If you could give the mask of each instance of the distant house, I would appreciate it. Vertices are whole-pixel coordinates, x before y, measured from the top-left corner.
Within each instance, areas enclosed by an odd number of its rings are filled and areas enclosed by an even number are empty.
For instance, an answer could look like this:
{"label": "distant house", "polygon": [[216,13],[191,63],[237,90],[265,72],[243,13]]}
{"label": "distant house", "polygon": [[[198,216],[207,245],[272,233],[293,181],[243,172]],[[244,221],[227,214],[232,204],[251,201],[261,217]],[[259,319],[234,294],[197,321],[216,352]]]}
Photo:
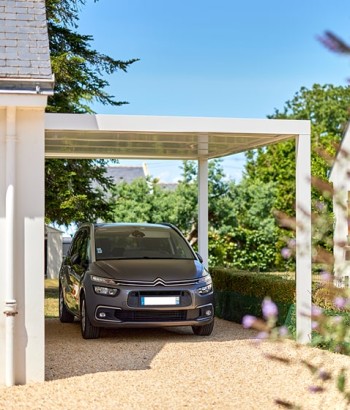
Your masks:
{"label": "distant house", "polygon": [[62,231],[53,227],[46,225],[45,228],[45,277],[50,279],[57,278],[58,276],[62,260]]}
{"label": "distant house", "polygon": [[[106,169],[106,176],[113,178],[115,184],[123,182],[130,184],[135,180],[141,178],[145,179],[150,176],[146,162],[141,166],[121,166],[123,165],[108,166]],[[178,185],[179,184],[175,183],[162,182],[161,181],[157,183],[162,189],[166,190],[175,191]]]}
{"label": "distant house", "polygon": [[333,184],[334,191],[333,202],[333,208],[335,220],[334,223],[334,272],[336,277],[340,279],[342,285],[349,286],[350,268],[350,181],[350,126],[348,125],[344,135],[333,166],[331,170],[329,179]]}
{"label": "distant house", "polygon": [[175,191],[178,185],[178,183],[173,183],[159,182],[158,184],[162,189],[171,191]]}
{"label": "distant house", "polygon": [[112,177],[116,185],[117,183],[123,182],[130,183],[139,178],[145,178],[149,175],[148,172],[147,165],[143,164],[142,166],[123,166],[119,165],[113,166],[108,166],[106,173],[108,177]]}

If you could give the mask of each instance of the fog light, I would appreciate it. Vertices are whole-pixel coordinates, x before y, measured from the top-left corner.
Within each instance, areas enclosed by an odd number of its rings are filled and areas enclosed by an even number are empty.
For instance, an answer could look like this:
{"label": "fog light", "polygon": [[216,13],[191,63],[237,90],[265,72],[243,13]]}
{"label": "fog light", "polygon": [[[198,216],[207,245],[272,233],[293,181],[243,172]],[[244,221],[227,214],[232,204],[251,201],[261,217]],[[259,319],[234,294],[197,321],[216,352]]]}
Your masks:
{"label": "fog light", "polygon": [[205,315],[207,316],[211,316],[212,314],[212,310],[208,309],[205,311]]}
{"label": "fog light", "polygon": [[106,317],[106,313],[104,312],[100,312],[99,315],[100,318],[105,318]]}

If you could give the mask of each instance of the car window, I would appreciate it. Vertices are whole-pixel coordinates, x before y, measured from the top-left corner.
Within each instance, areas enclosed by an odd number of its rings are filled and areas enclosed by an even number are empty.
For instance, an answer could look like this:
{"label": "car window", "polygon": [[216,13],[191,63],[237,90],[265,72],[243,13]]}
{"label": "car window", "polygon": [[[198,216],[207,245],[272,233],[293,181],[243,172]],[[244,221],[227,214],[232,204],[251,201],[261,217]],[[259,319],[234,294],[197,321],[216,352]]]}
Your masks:
{"label": "car window", "polygon": [[143,258],[156,259],[194,259],[194,255],[185,239],[170,227],[165,227],[153,226],[147,227],[143,226],[121,226],[97,227],[95,231],[96,260],[107,259],[120,259],[124,258],[131,259]]}
{"label": "car window", "polygon": [[77,232],[75,236],[71,247],[70,254],[71,259],[73,259],[73,263],[80,264],[89,260],[91,260],[90,247],[90,241],[89,228],[84,228]]}

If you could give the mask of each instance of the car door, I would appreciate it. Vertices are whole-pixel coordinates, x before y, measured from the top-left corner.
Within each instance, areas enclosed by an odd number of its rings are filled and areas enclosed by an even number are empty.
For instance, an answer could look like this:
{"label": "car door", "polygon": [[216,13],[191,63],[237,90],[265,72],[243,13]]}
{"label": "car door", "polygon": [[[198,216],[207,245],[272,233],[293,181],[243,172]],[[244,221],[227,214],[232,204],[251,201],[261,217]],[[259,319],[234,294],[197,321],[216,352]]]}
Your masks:
{"label": "car door", "polygon": [[77,246],[73,248],[73,251],[71,255],[71,263],[69,275],[70,277],[70,298],[71,296],[70,304],[70,308],[74,313],[79,314],[80,306],[79,300],[80,296],[81,283],[84,275],[89,265],[90,261],[90,231],[89,227],[84,227],[86,228],[81,229],[77,238]]}

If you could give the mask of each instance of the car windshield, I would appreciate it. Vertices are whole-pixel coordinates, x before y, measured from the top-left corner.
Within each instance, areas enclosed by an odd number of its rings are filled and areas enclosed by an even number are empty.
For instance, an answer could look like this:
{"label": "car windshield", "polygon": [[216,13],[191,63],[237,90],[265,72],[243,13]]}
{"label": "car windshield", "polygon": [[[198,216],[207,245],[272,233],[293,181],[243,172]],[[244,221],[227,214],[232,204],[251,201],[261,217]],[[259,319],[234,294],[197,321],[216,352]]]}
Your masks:
{"label": "car windshield", "polygon": [[96,227],[95,232],[95,248],[96,260],[117,259],[194,259],[194,255],[185,239],[169,226],[146,226],[142,225],[138,226],[122,225],[120,226],[106,226]]}

